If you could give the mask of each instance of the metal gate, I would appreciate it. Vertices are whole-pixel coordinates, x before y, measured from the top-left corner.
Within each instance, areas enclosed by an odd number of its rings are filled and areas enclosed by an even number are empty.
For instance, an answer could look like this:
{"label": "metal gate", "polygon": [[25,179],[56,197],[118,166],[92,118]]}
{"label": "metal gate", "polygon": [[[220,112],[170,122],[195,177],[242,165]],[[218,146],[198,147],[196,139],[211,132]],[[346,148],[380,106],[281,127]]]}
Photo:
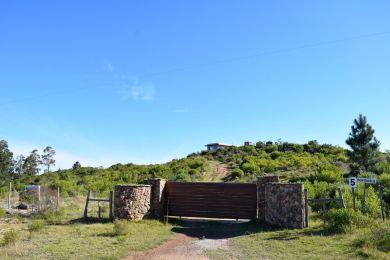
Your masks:
{"label": "metal gate", "polygon": [[207,183],[193,182],[189,183],[175,182],[167,182],[166,187],[166,214],[170,216],[196,217],[211,218],[240,219],[255,219],[257,212],[257,193],[256,184],[217,183]]}

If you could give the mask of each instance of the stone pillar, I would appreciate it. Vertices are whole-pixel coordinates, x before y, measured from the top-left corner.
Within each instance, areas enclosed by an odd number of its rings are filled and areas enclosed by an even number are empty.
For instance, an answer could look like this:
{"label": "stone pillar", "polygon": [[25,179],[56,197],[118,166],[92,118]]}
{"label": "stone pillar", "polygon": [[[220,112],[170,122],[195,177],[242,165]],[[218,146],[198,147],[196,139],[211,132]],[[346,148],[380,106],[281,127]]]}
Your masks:
{"label": "stone pillar", "polygon": [[293,228],[304,228],[304,185],[301,183],[268,183],[265,187],[265,195],[266,199],[265,204],[265,220],[268,224],[275,225],[282,227]]}
{"label": "stone pillar", "polygon": [[151,180],[147,180],[143,183],[147,184],[152,185],[151,204],[151,212],[154,218],[162,218],[164,215],[165,192],[165,185],[167,181],[166,179],[149,179]]}
{"label": "stone pillar", "polygon": [[115,185],[114,202],[114,216],[115,218],[136,220],[140,220],[150,215],[151,211],[151,207],[150,203],[151,199],[151,185]]}
{"label": "stone pillar", "polygon": [[265,199],[266,201],[265,192],[265,187],[267,183],[274,182],[279,182],[279,177],[277,176],[259,176],[258,175],[256,184],[257,186],[257,191],[258,211],[258,216],[259,220],[264,221],[265,221]]}

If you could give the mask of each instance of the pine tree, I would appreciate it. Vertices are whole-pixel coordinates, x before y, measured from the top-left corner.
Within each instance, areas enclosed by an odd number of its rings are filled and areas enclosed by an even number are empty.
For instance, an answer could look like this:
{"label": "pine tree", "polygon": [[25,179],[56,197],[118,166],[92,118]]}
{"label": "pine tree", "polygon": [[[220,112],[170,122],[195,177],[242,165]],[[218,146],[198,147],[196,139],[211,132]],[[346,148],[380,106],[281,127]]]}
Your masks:
{"label": "pine tree", "polygon": [[73,170],[75,171],[80,169],[81,167],[81,165],[79,161],[77,161],[73,164],[72,169]]}
{"label": "pine tree", "polygon": [[354,124],[351,128],[351,132],[346,142],[351,148],[351,151],[348,151],[348,154],[352,162],[353,163],[351,167],[354,174],[356,174],[362,171],[372,171],[377,162],[380,160],[380,156],[379,149],[380,143],[374,135],[375,131],[370,124],[368,124],[366,116],[360,114],[358,118],[354,120]]}

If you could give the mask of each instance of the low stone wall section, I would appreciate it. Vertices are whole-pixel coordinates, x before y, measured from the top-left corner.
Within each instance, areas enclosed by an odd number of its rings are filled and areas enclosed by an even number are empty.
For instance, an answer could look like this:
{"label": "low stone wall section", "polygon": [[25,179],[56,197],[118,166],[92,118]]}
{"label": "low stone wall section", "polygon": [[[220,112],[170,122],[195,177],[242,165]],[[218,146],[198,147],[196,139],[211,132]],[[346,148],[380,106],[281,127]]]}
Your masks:
{"label": "low stone wall section", "polygon": [[282,227],[293,228],[304,228],[304,188],[303,184],[299,183],[288,184],[276,183],[267,183],[265,186],[265,210],[264,208],[265,216],[265,222]]}
{"label": "low stone wall section", "polygon": [[115,218],[135,220],[140,220],[150,215],[151,215],[151,195],[152,185],[116,185],[114,195],[114,216]]}

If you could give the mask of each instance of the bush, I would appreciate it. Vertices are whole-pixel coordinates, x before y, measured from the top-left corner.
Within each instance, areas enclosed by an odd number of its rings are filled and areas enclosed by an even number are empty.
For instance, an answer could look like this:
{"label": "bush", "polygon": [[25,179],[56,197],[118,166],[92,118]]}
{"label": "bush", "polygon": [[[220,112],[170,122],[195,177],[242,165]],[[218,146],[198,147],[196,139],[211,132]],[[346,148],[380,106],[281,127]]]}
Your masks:
{"label": "bush", "polygon": [[370,232],[371,237],[370,241],[374,242],[376,248],[387,253],[390,252],[390,225],[389,221],[384,223],[376,224],[371,227]]}
{"label": "bush", "polygon": [[15,230],[11,229],[11,230],[5,232],[3,238],[1,242],[1,245],[4,246],[11,244],[15,244],[19,237],[19,235]]}
{"label": "bush", "polygon": [[246,162],[242,164],[241,169],[246,173],[251,174],[255,174],[260,172],[260,168],[254,163],[248,162]]}
{"label": "bush", "polygon": [[340,169],[333,166],[328,166],[324,167],[320,167],[317,171],[314,176],[315,180],[320,181],[318,182],[324,181],[322,182],[335,183],[341,182],[343,181],[343,177],[342,173]]}
{"label": "bush", "polygon": [[44,220],[49,224],[58,224],[62,223],[65,213],[63,209],[61,209],[58,211],[53,210],[49,209],[49,210],[42,211],[39,215],[40,218]]}
{"label": "bush", "polygon": [[362,215],[358,212],[348,208],[346,209],[342,208],[340,209],[332,209],[327,212],[325,218],[328,227],[330,231],[338,233],[345,233],[352,230],[352,228],[357,226],[362,227],[367,225],[371,220],[367,217]]}
{"label": "bush", "polygon": [[0,218],[4,217],[6,215],[6,211],[2,208],[0,208]]}
{"label": "bush", "polygon": [[360,247],[365,247],[374,248],[376,249],[387,253],[390,252],[390,222],[386,221],[388,222],[380,223],[376,222],[370,227],[369,231],[355,241],[355,244]]}
{"label": "bush", "polygon": [[233,180],[238,178],[238,179],[243,177],[244,173],[241,169],[235,169],[231,172],[230,176],[232,180],[233,178]]}
{"label": "bush", "polygon": [[43,229],[45,224],[44,220],[40,219],[35,219],[28,225],[28,229],[31,233],[32,232],[38,231]]}
{"label": "bush", "polygon": [[128,235],[126,234],[130,233],[130,228],[128,222],[125,220],[115,220],[114,223],[114,234],[118,236]]}

